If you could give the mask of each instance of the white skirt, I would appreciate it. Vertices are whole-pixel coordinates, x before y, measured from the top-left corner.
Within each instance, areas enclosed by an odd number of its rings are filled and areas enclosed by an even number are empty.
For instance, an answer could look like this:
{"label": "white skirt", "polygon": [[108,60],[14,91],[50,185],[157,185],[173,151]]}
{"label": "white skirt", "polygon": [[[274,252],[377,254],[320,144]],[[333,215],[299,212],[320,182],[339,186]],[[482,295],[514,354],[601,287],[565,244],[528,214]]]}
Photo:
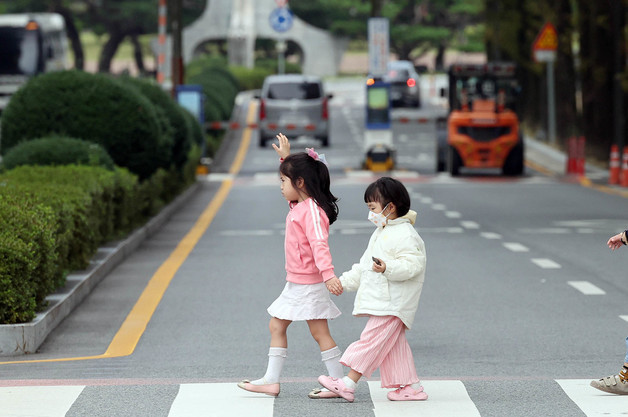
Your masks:
{"label": "white skirt", "polygon": [[341,312],[330,298],[330,294],[325,283],[309,284],[299,284],[287,282],[281,294],[267,309],[268,313],[273,317],[285,320],[296,321],[302,321],[320,319],[333,319],[340,316]]}

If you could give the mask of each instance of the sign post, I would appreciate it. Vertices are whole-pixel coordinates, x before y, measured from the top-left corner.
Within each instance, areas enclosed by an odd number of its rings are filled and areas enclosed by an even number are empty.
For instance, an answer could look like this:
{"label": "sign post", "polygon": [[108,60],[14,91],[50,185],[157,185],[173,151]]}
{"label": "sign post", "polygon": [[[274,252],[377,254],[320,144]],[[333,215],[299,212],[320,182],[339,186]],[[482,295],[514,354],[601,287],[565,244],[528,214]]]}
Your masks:
{"label": "sign post", "polygon": [[[289,0],[275,0],[278,7],[272,10],[269,19],[269,23],[274,30],[280,34],[283,34],[292,28],[294,18],[292,13],[287,4]],[[282,37],[281,39],[277,41],[276,48],[278,55],[278,74],[285,74],[285,52],[287,47],[286,42]]]}
{"label": "sign post", "polygon": [[542,28],[534,42],[532,47],[533,57],[536,62],[546,62],[547,91],[548,121],[548,134],[550,144],[556,145],[556,118],[554,76],[554,63],[556,59],[558,40],[557,32],[554,26],[548,21]]}

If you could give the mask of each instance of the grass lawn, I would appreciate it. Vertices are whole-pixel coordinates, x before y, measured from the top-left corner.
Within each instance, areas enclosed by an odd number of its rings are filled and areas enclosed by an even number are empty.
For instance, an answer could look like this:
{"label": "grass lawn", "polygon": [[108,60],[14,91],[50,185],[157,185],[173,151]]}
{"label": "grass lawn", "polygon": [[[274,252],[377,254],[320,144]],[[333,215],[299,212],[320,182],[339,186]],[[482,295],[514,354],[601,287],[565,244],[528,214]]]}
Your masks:
{"label": "grass lawn", "polygon": [[[99,36],[92,32],[81,32],[81,41],[86,62],[96,62],[99,60],[101,51],[108,38],[108,35]],[[133,61],[133,47],[129,39],[126,39],[119,47],[114,58],[114,61]],[[145,62],[151,62],[154,58],[150,48],[150,41],[158,35],[155,34],[149,34],[145,35],[141,35],[139,39],[143,51]],[[70,49],[70,57],[72,63],[73,61],[73,54]]]}

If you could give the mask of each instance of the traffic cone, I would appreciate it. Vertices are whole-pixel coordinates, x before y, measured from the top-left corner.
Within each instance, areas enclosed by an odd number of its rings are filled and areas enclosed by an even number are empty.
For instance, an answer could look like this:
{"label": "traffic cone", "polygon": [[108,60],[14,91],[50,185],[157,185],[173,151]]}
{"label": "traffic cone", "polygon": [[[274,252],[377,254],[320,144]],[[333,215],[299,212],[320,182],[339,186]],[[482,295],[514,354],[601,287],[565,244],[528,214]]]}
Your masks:
{"label": "traffic cone", "polygon": [[585,147],[585,136],[580,136],[577,140],[576,168],[576,174],[584,177],[586,170]]}
{"label": "traffic cone", "polygon": [[613,185],[619,183],[619,179],[621,166],[620,162],[619,153],[619,149],[618,145],[612,145],[611,147],[609,167],[609,184]]}
{"label": "traffic cone", "polygon": [[568,140],[567,154],[566,169],[566,174],[577,174],[577,141],[575,137],[570,137]]}
{"label": "traffic cone", "polygon": [[625,146],[623,150],[622,162],[621,175],[620,174],[621,180],[621,186],[624,187],[628,187],[628,146]]}

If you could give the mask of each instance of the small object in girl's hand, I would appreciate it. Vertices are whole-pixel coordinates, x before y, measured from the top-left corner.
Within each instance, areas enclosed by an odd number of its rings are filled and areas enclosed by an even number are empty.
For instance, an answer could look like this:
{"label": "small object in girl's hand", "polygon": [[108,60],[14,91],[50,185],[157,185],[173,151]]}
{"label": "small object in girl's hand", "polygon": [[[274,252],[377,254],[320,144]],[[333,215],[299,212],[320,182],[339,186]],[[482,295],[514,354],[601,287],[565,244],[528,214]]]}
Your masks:
{"label": "small object in girl's hand", "polygon": [[381,260],[377,258],[373,257],[372,256],[372,260],[379,266],[381,266]]}

